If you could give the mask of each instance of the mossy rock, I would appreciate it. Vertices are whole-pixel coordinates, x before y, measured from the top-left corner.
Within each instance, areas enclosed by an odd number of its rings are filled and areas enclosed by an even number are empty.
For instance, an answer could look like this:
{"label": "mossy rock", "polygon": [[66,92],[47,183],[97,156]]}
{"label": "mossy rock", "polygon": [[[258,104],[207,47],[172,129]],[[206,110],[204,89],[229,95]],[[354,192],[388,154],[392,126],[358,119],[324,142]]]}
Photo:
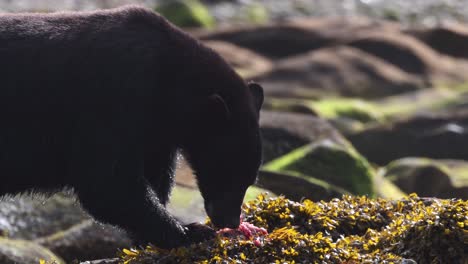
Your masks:
{"label": "mossy rock", "polygon": [[367,101],[359,99],[339,98],[333,98],[329,99],[325,99],[318,101],[313,101],[308,104],[322,117],[329,119],[343,118],[347,118],[359,121],[363,123],[375,122],[379,122],[383,121],[383,114],[377,105]]}
{"label": "mossy rock", "polygon": [[215,22],[213,17],[205,6],[197,0],[178,0],[174,1],[166,1],[161,4],[157,6],[155,10],[177,26],[184,27],[201,27],[210,28],[214,26]]}
{"label": "mossy rock", "polygon": [[259,174],[258,182],[257,184],[262,187],[272,191],[277,194],[283,195],[289,199],[296,201],[299,201],[305,198],[314,201],[325,200],[340,197],[344,194],[349,194],[349,192],[344,189],[331,184],[325,181],[295,172],[277,172],[265,170],[261,170]]}
{"label": "mossy rock", "polygon": [[361,156],[350,146],[344,147],[327,140],[323,140],[297,149],[287,154],[264,165],[264,169],[270,171],[299,173],[319,179],[342,188],[354,194],[374,196],[375,192],[373,184],[374,171],[366,159]]}
{"label": "mossy rock", "polygon": [[422,113],[408,118],[404,118],[386,123],[367,128],[354,134],[349,134],[347,138],[357,150],[369,160],[374,163],[381,165],[385,165],[392,161],[406,157],[425,157],[437,159],[455,159],[464,160],[468,159],[468,123],[468,110],[450,111],[443,113]]}
{"label": "mossy rock", "polygon": [[468,199],[468,162],[457,160],[436,160],[425,158],[404,158],[392,162],[385,167],[384,172],[384,176],[398,186],[404,191],[410,193],[416,193],[421,196],[437,197],[442,198],[457,198]]}
{"label": "mossy rock", "polygon": [[310,115],[295,113],[289,113],[269,111],[262,111],[260,114],[260,123],[263,142],[262,144],[263,158],[265,163],[282,156],[304,145],[327,139],[341,146],[346,146],[349,144],[346,140],[330,123],[323,119]]}
{"label": "mossy rock", "polygon": [[49,250],[43,247],[36,243],[24,240],[18,240],[2,238],[0,236],[0,263],[7,263],[24,264],[39,263],[40,260],[44,260],[48,263],[61,264],[66,264],[62,259],[55,255]]}

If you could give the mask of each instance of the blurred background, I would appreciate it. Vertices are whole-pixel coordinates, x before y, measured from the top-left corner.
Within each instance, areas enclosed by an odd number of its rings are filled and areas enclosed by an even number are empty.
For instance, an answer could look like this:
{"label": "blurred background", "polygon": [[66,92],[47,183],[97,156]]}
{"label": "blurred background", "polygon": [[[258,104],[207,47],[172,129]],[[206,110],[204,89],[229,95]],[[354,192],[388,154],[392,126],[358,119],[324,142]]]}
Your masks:
{"label": "blurred background", "polygon": [[[235,20],[243,20],[244,11],[251,12],[260,12],[267,16],[269,20],[280,20],[288,18],[319,16],[364,16],[379,19],[397,20],[406,24],[413,24],[420,23],[428,25],[433,25],[448,21],[466,21],[468,6],[465,0],[429,0],[399,1],[371,0],[286,0],[282,1],[270,0],[201,0],[202,4],[208,9],[217,22],[231,22]],[[138,4],[153,8],[159,5],[174,2],[174,0],[38,0],[0,0],[0,10],[12,12],[34,11],[47,12],[61,10],[89,10],[115,7],[127,4]],[[193,4],[199,1],[185,1]]]}
{"label": "blurred background", "polygon": [[[257,185],[249,190],[246,199],[251,199],[260,193],[267,192],[271,195],[284,195],[293,200],[326,200],[348,194],[395,199],[411,193],[429,197],[468,199],[468,1],[417,0],[409,1],[360,0],[249,0],[225,1],[101,0],[97,1],[73,0],[64,1],[0,0],[0,12],[52,12],[60,10],[90,10],[110,8],[128,4],[143,5],[158,12],[218,52],[247,80],[254,80],[264,87],[267,98],[260,117],[264,143],[264,162]],[[129,241],[123,233],[110,227],[98,228],[67,194],[60,194],[44,202],[28,195],[4,200],[0,205],[0,229],[11,238],[26,240],[34,246],[49,250],[67,261],[78,257],[94,259],[112,256],[116,248],[128,245]],[[183,222],[203,221],[205,217],[202,200],[189,166],[179,157],[175,188],[169,208]],[[5,243],[0,236],[0,260]]]}

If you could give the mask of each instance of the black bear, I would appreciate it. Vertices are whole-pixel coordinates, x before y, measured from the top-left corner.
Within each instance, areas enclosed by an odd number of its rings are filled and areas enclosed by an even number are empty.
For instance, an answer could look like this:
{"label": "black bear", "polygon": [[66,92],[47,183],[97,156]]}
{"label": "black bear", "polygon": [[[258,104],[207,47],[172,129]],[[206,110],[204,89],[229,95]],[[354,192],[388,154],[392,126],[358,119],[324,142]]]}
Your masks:
{"label": "black bear", "polygon": [[207,212],[216,227],[236,227],[239,223],[240,207],[247,188],[254,183],[261,160],[261,141],[259,133],[259,110],[263,101],[263,90],[258,84],[244,82],[219,55],[150,10],[138,7],[126,7],[105,11],[44,14],[0,14],[0,194],[21,192],[28,189],[47,190],[69,186],[73,187],[83,206],[95,219],[121,227],[132,233],[138,242],[151,242],[162,247],[170,248],[205,239],[215,232],[204,225],[182,225],[167,212],[165,208],[173,182],[174,157],[179,150],[187,157],[196,174]]}

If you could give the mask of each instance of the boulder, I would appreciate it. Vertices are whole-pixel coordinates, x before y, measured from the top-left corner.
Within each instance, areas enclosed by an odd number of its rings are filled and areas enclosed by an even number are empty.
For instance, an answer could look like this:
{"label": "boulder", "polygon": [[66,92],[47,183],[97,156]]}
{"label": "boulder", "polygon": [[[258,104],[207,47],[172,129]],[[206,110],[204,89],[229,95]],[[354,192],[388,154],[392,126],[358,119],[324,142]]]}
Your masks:
{"label": "boulder", "polygon": [[404,191],[408,193],[414,193],[424,197],[453,198],[468,199],[468,162],[457,160],[435,160],[424,158],[404,158],[392,162],[385,167],[384,172],[384,176],[398,186]]}
{"label": "boulder", "polygon": [[267,162],[286,154],[295,149],[310,143],[326,139],[340,146],[348,146],[347,142],[341,134],[326,121],[310,115],[294,113],[287,113],[268,111],[262,111],[260,115],[260,123],[263,142],[263,146],[264,162]]}
{"label": "boulder", "polygon": [[378,57],[355,48],[343,46],[337,46],[321,49],[282,60],[277,62],[272,70],[251,78],[261,83],[269,97],[312,98],[334,95],[339,96],[349,96],[367,98],[375,98],[417,90],[424,87],[424,83],[417,77],[406,72]]}
{"label": "boulder", "polygon": [[427,157],[439,159],[468,159],[468,117],[468,111],[463,111],[439,114],[434,114],[426,113],[399,120],[386,124],[378,125],[364,130],[355,134],[347,135],[347,137],[356,149],[371,161],[381,165],[384,165],[394,160],[404,157]]}

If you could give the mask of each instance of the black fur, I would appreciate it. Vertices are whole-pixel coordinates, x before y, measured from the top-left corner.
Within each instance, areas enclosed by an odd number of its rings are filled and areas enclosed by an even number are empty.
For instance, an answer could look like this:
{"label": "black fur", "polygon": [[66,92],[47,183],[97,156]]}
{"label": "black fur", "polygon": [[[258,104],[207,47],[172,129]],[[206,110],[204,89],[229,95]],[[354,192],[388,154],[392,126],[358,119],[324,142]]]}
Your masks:
{"label": "black fur", "polygon": [[[192,226],[185,228],[170,215],[165,208],[173,181],[174,155],[179,148],[184,152],[196,173],[207,211],[213,222],[220,227],[237,225],[239,221],[240,207],[246,188],[254,182],[261,158],[258,113],[263,97],[256,84],[246,84],[218,55],[149,10],[136,7],[127,7],[113,10],[81,13],[33,14],[0,14],[0,194],[23,192],[29,189],[50,189],[65,186],[73,187],[83,206],[98,220],[120,226],[135,235],[139,242],[152,242],[162,247],[174,247],[201,239],[200,233],[208,230]],[[157,195],[150,195],[149,188]]]}

